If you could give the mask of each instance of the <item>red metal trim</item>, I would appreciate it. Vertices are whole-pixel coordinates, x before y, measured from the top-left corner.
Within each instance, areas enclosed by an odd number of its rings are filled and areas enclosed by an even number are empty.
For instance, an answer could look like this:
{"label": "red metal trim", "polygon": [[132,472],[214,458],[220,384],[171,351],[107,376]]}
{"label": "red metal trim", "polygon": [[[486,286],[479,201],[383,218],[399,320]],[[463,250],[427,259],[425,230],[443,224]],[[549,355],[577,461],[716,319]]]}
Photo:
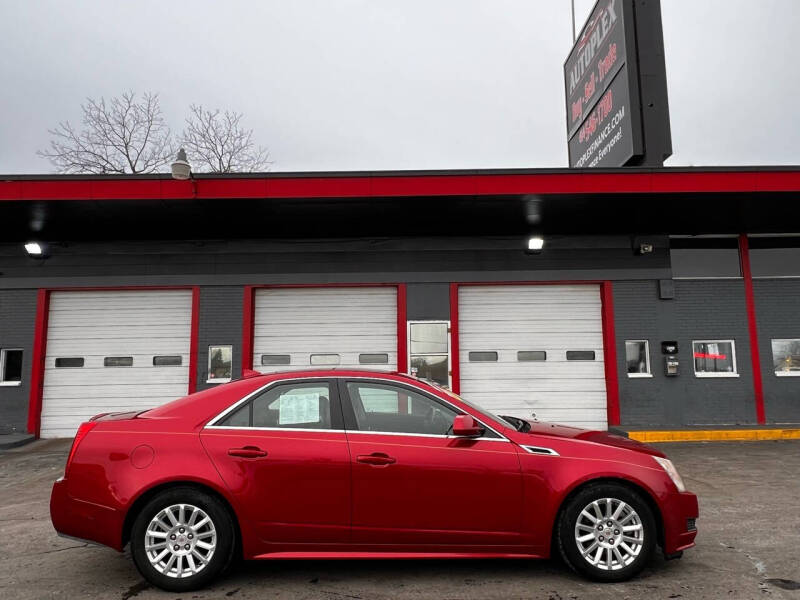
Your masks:
{"label": "red metal trim", "polygon": [[242,366],[242,371],[253,369],[254,316],[255,302],[255,286],[245,286],[244,290],[243,309],[242,354],[241,362]]}
{"label": "red metal trim", "polygon": [[28,433],[33,433],[38,440],[40,436],[44,375],[44,366],[46,351],[50,296],[49,289],[39,289],[37,295],[37,302],[32,361],[27,428]]}
{"label": "red metal trim", "polygon": [[197,389],[198,367],[199,322],[200,286],[192,286],[192,293],[191,324],[190,338],[188,394],[194,393]]}
{"label": "red metal trim", "polygon": [[408,348],[407,301],[407,288],[405,284],[397,284],[397,370],[401,373],[409,373],[408,356]]}
{"label": "red metal trim", "polygon": [[758,343],[757,323],[754,296],[749,250],[749,242],[746,234],[741,234],[738,239],[739,247],[740,262],[744,285],[746,307],[748,322],[750,348],[756,415],[758,424],[765,424],[766,420],[762,376]]}
{"label": "red metal trim", "polygon": [[451,382],[452,391],[457,394],[460,393],[460,367],[459,344],[459,324],[458,295],[459,283],[450,283],[450,340],[451,362]]}
{"label": "red metal trim", "polygon": [[558,172],[483,173],[479,171],[445,174],[388,175],[379,173],[306,176],[287,175],[246,178],[202,178],[193,182],[164,179],[17,179],[0,181],[0,201],[63,200],[199,199],[260,198],[387,197],[416,196],[526,194],[585,194],[738,192],[744,193],[800,191],[800,171],[708,170],[693,169],[684,171],[626,172],[603,173],[566,171]]}
{"label": "red metal trim", "polygon": [[601,287],[603,343],[604,351],[604,362],[607,396],[607,421],[609,426],[620,425],[619,387],[616,348],[615,322],[613,302],[613,283],[609,281],[603,281]]}

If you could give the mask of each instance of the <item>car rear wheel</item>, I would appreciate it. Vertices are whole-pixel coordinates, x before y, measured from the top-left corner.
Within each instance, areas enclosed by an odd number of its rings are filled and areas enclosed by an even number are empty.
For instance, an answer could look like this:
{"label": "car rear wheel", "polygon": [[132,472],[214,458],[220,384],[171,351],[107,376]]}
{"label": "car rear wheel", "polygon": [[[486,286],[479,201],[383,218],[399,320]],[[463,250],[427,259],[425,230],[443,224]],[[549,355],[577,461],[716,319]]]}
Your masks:
{"label": "car rear wheel", "polygon": [[151,583],[165,590],[179,592],[197,589],[204,586],[226,569],[233,556],[235,529],[228,512],[218,499],[200,490],[188,487],[182,487],[168,490],[156,496],[146,504],[137,516],[132,529],[131,546],[133,560],[142,576]]}
{"label": "car rear wheel", "polygon": [[561,514],[558,524],[557,536],[560,552],[566,563],[574,570],[585,577],[598,581],[620,581],[628,579],[639,573],[649,561],[655,548],[656,532],[654,517],[648,503],[637,493],[624,486],[616,484],[600,484],[589,486],[577,493],[567,504]]}

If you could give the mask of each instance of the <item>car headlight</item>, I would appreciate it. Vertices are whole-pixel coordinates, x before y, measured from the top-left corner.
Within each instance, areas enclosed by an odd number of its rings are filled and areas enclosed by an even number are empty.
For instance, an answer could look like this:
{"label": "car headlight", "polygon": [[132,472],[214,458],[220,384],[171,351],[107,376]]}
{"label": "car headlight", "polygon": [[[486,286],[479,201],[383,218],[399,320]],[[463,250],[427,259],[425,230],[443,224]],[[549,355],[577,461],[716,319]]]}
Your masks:
{"label": "car headlight", "polygon": [[681,477],[673,464],[669,459],[653,456],[655,460],[664,470],[666,472],[677,488],[679,492],[685,492],[686,489]]}

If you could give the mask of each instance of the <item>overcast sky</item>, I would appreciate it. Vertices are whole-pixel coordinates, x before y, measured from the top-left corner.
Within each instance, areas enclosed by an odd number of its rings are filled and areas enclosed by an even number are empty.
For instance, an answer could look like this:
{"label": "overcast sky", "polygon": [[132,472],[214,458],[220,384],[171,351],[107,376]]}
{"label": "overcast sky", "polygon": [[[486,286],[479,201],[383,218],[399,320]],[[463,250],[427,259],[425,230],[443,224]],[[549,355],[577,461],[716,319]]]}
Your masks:
{"label": "overcast sky", "polygon": [[[242,112],[259,141],[271,150],[274,171],[545,167],[561,167],[567,164],[562,64],[572,44],[569,0],[376,0],[76,1],[0,0],[0,173],[52,172],[50,164],[34,154],[48,143],[48,130],[62,120],[80,121],[80,104],[87,97],[111,97],[125,90],[158,92],[172,128],[180,130],[190,102]],[[800,71],[797,54],[800,8],[799,0],[662,0],[674,153],[668,165],[799,164],[800,158]],[[575,0],[580,29],[594,2]]]}

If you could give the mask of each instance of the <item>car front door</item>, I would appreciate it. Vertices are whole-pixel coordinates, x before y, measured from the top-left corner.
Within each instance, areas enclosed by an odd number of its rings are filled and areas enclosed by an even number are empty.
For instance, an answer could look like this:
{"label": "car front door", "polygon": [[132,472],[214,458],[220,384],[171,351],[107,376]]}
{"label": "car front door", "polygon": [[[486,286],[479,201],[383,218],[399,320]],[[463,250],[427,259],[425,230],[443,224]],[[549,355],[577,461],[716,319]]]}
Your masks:
{"label": "car front door", "polygon": [[383,549],[417,551],[454,549],[465,551],[465,547],[516,546],[521,545],[522,483],[519,460],[514,444],[489,429],[478,438],[465,438],[448,435],[455,416],[461,413],[454,406],[409,385],[369,379],[340,379],[340,393],[342,397],[352,463],[353,543],[367,545],[381,545]]}
{"label": "car front door", "polygon": [[202,430],[201,439],[225,483],[236,498],[245,517],[255,528],[262,542],[286,548],[287,544],[343,543],[348,541],[350,525],[350,459],[335,381],[324,379],[279,381],[241,401],[227,413]]}

